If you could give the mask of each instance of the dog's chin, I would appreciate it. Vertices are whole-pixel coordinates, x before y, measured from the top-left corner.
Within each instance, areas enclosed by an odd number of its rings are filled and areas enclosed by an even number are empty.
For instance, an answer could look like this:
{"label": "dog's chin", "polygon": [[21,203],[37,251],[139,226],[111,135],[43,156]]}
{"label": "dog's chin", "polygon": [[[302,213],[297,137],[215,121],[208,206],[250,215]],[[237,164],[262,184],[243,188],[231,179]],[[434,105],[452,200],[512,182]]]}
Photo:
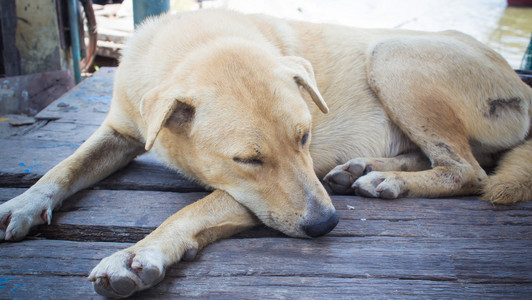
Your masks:
{"label": "dog's chin", "polygon": [[284,234],[290,237],[297,238],[310,238],[310,236],[306,235],[303,231],[302,229],[290,228],[286,228],[286,226],[283,226],[274,222],[270,220],[266,221],[263,220],[263,223],[267,226]]}
{"label": "dog's chin", "polygon": [[269,226],[272,228],[290,237],[297,238],[312,238],[301,231],[292,231],[286,230],[283,228],[278,228]]}

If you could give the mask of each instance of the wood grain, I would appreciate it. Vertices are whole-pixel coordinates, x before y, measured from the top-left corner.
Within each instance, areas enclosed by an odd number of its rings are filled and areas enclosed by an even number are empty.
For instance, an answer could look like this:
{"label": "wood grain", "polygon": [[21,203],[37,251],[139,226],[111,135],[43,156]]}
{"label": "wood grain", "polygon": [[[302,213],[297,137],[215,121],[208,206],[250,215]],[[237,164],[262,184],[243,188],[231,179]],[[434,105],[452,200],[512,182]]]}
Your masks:
{"label": "wood grain", "polygon": [[[422,296],[442,298],[463,298],[489,295],[493,297],[528,297],[532,287],[531,260],[524,260],[520,253],[531,245],[516,243],[512,240],[498,240],[495,248],[491,240],[473,239],[467,245],[459,239],[446,240],[390,237],[374,238],[347,238],[326,237],[313,240],[283,238],[237,239],[224,240],[206,248],[194,262],[181,262],[169,269],[165,280],[154,288],[138,295],[138,299],[158,296],[171,297],[184,296],[252,298],[263,297],[348,297],[370,295],[375,297]],[[86,279],[88,272],[104,257],[131,244],[75,242],[46,240],[33,240],[20,243],[3,245],[0,249],[0,272],[7,282],[2,282],[10,296],[22,297],[38,290],[38,296],[45,297],[67,295],[91,296],[90,284]],[[50,285],[60,287],[53,290]]]}

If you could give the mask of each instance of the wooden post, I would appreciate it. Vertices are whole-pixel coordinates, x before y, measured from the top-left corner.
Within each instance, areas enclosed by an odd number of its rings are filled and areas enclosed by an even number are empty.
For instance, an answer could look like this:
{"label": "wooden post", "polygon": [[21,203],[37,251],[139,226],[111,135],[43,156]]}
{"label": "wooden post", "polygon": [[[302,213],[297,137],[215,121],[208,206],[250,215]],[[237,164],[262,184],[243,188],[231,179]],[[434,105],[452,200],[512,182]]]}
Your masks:
{"label": "wooden post", "polygon": [[19,51],[16,46],[17,19],[16,12],[16,5],[15,0],[0,0],[0,11],[1,29],[3,49],[2,52],[2,58],[4,65],[4,71],[6,76],[14,76],[21,75],[21,60]]}

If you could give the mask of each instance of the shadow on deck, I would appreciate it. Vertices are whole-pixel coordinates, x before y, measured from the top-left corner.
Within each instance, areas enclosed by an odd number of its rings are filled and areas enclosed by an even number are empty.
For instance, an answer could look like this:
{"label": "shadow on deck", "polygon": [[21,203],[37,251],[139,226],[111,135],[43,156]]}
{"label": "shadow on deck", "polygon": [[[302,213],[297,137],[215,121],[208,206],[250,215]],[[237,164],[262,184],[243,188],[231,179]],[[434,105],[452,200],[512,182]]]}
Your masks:
{"label": "shadow on deck", "polygon": [[[340,224],[327,236],[312,240],[288,238],[268,228],[260,227],[208,246],[193,262],[182,262],[169,269],[165,280],[150,290],[137,294],[135,298],[151,299],[155,297],[300,298],[391,298],[420,296],[424,298],[466,298],[470,297],[529,298],[532,293],[532,203],[522,203],[511,207],[496,206],[473,197],[458,199],[402,199],[390,201],[348,196],[332,196],[333,201],[340,215]],[[139,240],[177,210],[207,194],[202,188],[163,168],[148,154],[139,158],[124,169],[106,179],[93,188],[75,194],[55,213],[51,226],[39,226],[22,242],[0,244],[0,298],[99,298],[86,278],[91,269],[103,258]],[[38,121],[27,129],[3,139],[0,158],[0,203],[21,193],[49,169],[74,151],[97,127],[104,119],[110,103],[114,68],[103,68],[97,73],[37,115]]]}

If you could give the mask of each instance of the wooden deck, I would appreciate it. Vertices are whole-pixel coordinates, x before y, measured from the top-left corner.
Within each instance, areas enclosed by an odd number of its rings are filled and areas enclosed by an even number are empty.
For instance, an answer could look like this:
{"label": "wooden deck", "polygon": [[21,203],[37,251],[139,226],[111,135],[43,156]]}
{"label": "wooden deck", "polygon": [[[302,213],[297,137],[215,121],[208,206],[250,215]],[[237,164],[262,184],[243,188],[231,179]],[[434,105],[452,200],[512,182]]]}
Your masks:
{"label": "wooden deck", "polygon": [[[350,196],[333,196],[333,201],[340,215],[339,225],[327,236],[311,240],[289,238],[268,228],[260,227],[208,246],[193,262],[182,262],[169,269],[165,280],[154,288],[136,295],[140,299],[189,297],[212,298],[396,298],[415,297],[428,298],[503,298],[530,299],[532,295],[532,203],[523,203],[510,207],[496,206],[472,197],[460,199],[402,199],[389,201]],[[68,199],[60,209],[54,212],[52,225],[38,227],[22,242],[0,244],[0,298],[31,299],[39,298],[68,299],[99,298],[86,278],[91,269],[103,258],[143,237],[174,212],[207,194],[202,188],[163,168],[149,155],[145,155],[91,189],[83,191]],[[110,103],[114,68],[102,68],[99,72],[40,113],[36,123],[17,131],[16,135],[3,138],[0,156],[0,201],[5,201],[21,193],[54,165],[69,155],[94,131],[104,118]]]}

